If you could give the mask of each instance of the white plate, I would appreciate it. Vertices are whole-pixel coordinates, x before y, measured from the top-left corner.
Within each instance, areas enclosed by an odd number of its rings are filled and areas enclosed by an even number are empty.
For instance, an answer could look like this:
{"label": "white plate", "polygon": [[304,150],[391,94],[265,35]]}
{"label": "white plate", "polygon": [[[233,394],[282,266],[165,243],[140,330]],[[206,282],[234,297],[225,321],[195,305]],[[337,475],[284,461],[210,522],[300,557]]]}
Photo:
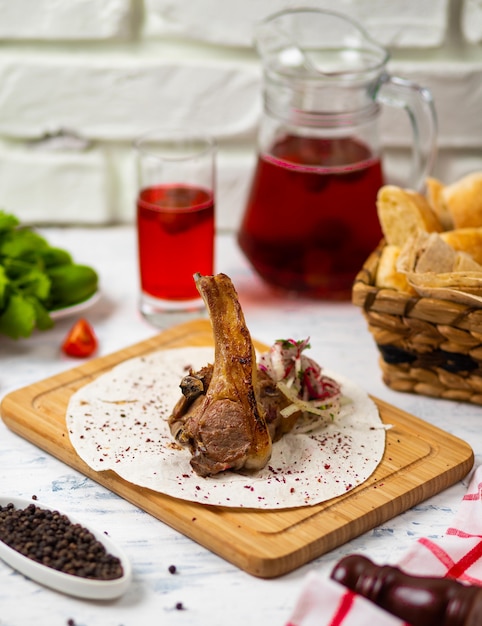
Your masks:
{"label": "white plate", "polygon": [[99,300],[101,296],[100,291],[96,291],[91,297],[77,304],[62,308],[50,311],[50,316],[53,320],[57,320],[74,315],[78,314],[90,308]]}
{"label": "white plate", "polygon": [[108,581],[89,579],[64,573],[39,563],[27,557],[0,541],[0,558],[6,563],[27,577],[46,586],[72,596],[90,599],[113,599],[123,594],[129,586],[132,575],[131,565],[123,551],[103,533],[97,531],[87,526],[81,522],[57,509],[44,505],[37,501],[14,497],[0,496],[0,505],[5,506],[11,502],[17,509],[24,509],[32,504],[44,509],[55,510],[62,514],[66,515],[73,524],[77,523],[88,529],[104,546],[108,553],[119,558],[123,569],[122,577]]}

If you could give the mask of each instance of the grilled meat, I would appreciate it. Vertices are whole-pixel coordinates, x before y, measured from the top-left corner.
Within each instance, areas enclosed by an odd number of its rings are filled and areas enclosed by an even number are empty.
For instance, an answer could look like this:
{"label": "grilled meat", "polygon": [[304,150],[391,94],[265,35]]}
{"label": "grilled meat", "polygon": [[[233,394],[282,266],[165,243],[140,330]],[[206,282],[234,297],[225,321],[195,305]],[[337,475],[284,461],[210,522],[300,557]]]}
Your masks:
{"label": "grilled meat", "polygon": [[[275,442],[292,429],[299,416],[299,412],[293,414],[288,417],[281,417],[281,410],[291,403],[279,389],[275,381],[265,372],[258,368],[255,392],[259,401],[265,412],[265,418],[272,441]],[[170,426],[173,436],[184,445],[188,445],[183,429],[189,414],[197,410],[202,398],[206,393],[212,376],[213,364],[209,364],[196,372],[192,371],[181,380],[180,386],[182,395],[173,410],[170,420]]]}
{"label": "grilled meat", "polygon": [[206,304],[212,324],[215,350],[214,364],[184,378],[181,384],[183,395],[174,409],[169,421],[171,432],[181,444],[189,447],[192,454],[191,465],[196,473],[202,476],[214,475],[225,470],[256,470],[265,466],[271,455],[272,442],[266,419],[266,412],[259,400],[258,372],[254,348],[235,289],[229,277],[223,274],[204,276],[197,274],[195,278],[197,287]]}

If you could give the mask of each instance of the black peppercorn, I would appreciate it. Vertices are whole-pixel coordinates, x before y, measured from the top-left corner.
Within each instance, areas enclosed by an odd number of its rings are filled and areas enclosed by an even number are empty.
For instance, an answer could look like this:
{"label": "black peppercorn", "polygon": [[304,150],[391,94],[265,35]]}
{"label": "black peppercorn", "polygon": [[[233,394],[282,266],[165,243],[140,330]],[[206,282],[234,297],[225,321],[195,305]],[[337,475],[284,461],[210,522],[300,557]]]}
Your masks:
{"label": "black peppercorn", "polygon": [[28,558],[59,571],[84,578],[103,580],[112,580],[122,577],[123,571],[120,559],[107,553],[104,547],[89,530],[78,524],[72,523],[68,517],[58,512],[40,508],[34,504],[29,504],[25,509],[17,509],[10,503],[5,506],[0,506],[0,540]]}

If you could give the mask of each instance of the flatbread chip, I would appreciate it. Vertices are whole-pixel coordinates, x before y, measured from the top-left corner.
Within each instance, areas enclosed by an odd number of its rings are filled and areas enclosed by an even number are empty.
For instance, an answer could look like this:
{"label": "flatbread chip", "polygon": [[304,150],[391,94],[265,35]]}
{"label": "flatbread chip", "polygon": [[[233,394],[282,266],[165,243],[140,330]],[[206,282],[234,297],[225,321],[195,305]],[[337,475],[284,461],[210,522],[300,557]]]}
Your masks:
{"label": "flatbread chip", "polygon": [[410,272],[406,275],[409,281],[415,288],[423,287],[430,288],[452,288],[482,295],[482,272],[466,271],[457,271],[444,273],[426,272],[422,273]]}
{"label": "flatbread chip", "polygon": [[457,251],[462,251],[468,254],[478,263],[482,265],[482,225],[478,227],[470,227],[451,230],[441,233],[442,239]]}
{"label": "flatbread chip", "polygon": [[443,230],[448,230],[453,229],[453,219],[443,198],[443,191],[445,186],[442,182],[435,178],[429,177],[426,181],[427,192],[426,193],[428,201],[438,218],[442,226]]}
{"label": "flatbread chip", "polygon": [[408,238],[401,250],[397,264],[397,269],[402,272],[406,273],[411,272],[424,273],[431,272],[435,273],[440,272],[448,272],[452,271],[456,259],[457,253],[450,245],[443,241],[438,233],[427,233],[423,231],[419,231],[416,235]]}
{"label": "flatbread chip", "polygon": [[442,232],[442,227],[435,213],[424,196],[414,191],[387,184],[380,189],[377,196],[377,211],[383,234],[388,244],[403,246],[407,239],[415,235],[421,230],[427,232]]}
{"label": "flatbread chip", "polygon": [[427,233],[420,231],[417,236],[408,240],[400,252],[397,262],[397,270],[404,275],[408,283],[419,295],[461,302],[476,302],[478,297],[482,295],[482,267],[467,253],[455,250],[437,233]]}
{"label": "flatbread chip", "polygon": [[416,236],[408,240],[401,250],[397,262],[397,269],[402,272],[429,273],[438,274],[468,272],[482,273],[482,266],[474,260],[472,256],[462,251],[458,251],[453,248],[437,233],[427,233],[420,231]]}
{"label": "flatbread chip", "polygon": [[482,304],[482,295],[475,294],[468,291],[462,291],[457,289],[440,287],[438,288],[425,287],[419,286],[417,288],[420,295],[436,299],[445,300],[462,304],[466,304],[470,306],[475,306],[480,307]]}
{"label": "flatbread chip", "polygon": [[397,270],[397,263],[400,253],[400,247],[393,245],[387,245],[383,247],[378,263],[376,278],[376,287],[392,289],[405,293],[413,295],[417,293],[409,283],[405,274]]}
{"label": "flatbread chip", "polygon": [[474,260],[472,256],[462,251],[458,251],[456,255],[455,261],[453,267],[453,272],[468,272],[473,271],[478,272],[482,272],[482,266]]}
{"label": "flatbread chip", "polygon": [[438,274],[434,272],[420,273],[412,272],[407,274],[407,280],[421,296],[442,299],[460,303],[479,306],[482,302],[482,272],[478,271],[456,271],[452,272]]}
{"label": "flatbread chip", "polygon": [[408,291],[405,283],[419,295],[473,304],[480,306],[482,295],[482,171],[469,175],[450,185],[445,185],[436,178],[427,178],[427,196],[393,186],[385,186],[380,189],[377,201],[378,215],[387,244],[381,254],[376,279],[377,287],[390,286],[404,292]]}
{"label": "flatbread chip", "polygon": [[476,172],[466,176],[454,183],[445,187],[441,193],[443,201],[452,219],[454,229],[470,227],[478,227],[482,226],[482,172]]}
{"label": "flatbread chip", "polygon": [[434,233],[424,236],[424,233],[420,233],[418,240],[425,239],[425,243],[419,248],[414,269],[414,271],[419,273],[436,272],[451,272],[453,269],[457,253],[436,234]]}

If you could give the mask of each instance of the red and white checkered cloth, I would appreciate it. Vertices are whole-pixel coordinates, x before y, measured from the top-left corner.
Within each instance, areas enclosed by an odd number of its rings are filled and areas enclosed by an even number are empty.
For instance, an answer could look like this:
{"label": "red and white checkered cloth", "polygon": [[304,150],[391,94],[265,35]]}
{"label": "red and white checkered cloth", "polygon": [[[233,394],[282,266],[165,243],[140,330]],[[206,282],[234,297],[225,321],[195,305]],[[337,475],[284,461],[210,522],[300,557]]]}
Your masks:
{"label": "red and white checkered cloth", "polygon": [[[468,490],[463,499],[452,525],[440,539],[434,540],[426,538],[419,539],[397,565],[407,573],[423,576],[432,576],[456,579],[468,583],[482,586],[482,466],[479,466],[472,476]],[[311,571],[307,577],[293,612],[286,626],[374,626],[406,626],[405,622],[389,614],[364,598],[350,591],[342,585]]]}

